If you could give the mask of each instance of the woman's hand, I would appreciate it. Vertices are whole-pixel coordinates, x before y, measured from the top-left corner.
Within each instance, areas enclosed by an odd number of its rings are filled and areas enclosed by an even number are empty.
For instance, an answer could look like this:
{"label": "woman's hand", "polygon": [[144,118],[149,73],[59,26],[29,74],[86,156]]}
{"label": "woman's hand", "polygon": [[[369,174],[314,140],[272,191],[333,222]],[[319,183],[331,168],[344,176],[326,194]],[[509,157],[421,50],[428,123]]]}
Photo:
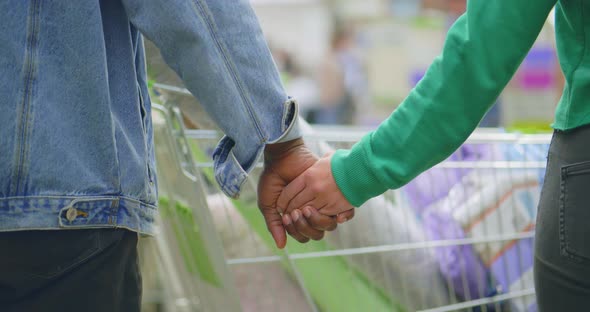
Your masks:
{"label": "woman's hand", "polygon": [[[326,155],[286,186],[283,190],[277,201],[277,209],[284,214],[291,214],[291,218],[294,219],[302,213],[307,217],[314,215],[314,208],[322,214],[329,216],[338,216],[343,213],[348,212],[342,216],[337,217],[337,222],[344,223],[350,214],[350,210],[354,207],[348,201],[338,187],[333,177],[331,169],[331,161],[332,153]],[[288,221],[283,218],[283,222]]]}

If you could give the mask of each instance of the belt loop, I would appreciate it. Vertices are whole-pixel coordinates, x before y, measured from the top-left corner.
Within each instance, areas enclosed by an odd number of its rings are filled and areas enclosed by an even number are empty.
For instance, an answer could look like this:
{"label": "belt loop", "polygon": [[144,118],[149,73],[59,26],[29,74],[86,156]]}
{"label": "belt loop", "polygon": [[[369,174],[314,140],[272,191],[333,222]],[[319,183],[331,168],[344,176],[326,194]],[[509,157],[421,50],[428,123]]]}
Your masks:
{"label": "belt loop", "polygon": [[117,215],[119,204],[119,199],[117,198],[113,199],[112,198],[110,212],[108,219],[108,223],[111,224],[116,224],[117,220]]}

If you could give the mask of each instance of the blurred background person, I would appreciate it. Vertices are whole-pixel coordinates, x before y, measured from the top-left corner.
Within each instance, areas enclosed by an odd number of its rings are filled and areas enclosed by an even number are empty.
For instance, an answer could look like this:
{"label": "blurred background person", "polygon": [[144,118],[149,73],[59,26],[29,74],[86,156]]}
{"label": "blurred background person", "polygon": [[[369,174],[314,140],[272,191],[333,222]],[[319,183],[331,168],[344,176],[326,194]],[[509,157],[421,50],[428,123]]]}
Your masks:
{"label": "blurred background person", "polygon": [[318,74],[318,81],[320,93],[320,103],[318,107],[309,114],[309,121],[312,123],[336,125],[351,125],[356,123],[359,110],[358,108],[368,103],[368,84],[366,75],[364,62],[355,49],[354,32],[349,28],[342,26],[337,26],[331,38],[331,49],[326,56],[320,67],[320,71]]}
{"label": "blurred background person", "polygon": [[303,118],[307,119],[310,114],[319,103],[319,90],[318,85],[313,76],[304,69],[296,58],[290,52],[285,49],[281,49],[271,48],[271,50],[281,77],[282,82],[291,94],[296,94],[299,105],[299,113]]}

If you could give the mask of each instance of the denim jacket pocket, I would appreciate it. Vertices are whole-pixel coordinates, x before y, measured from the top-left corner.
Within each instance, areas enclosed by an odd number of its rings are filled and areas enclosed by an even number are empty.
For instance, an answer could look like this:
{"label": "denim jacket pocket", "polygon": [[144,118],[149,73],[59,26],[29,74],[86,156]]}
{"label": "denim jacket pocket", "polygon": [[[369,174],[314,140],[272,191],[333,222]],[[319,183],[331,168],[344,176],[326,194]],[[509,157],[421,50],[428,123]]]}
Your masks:
{"label": "denim jacket pocket", "polygon": [[560,247],[562,255],[576,261],[590,261],[590,219],[590,161],[564,166],[561,169],[561,178],[559,206],[559,227]]}

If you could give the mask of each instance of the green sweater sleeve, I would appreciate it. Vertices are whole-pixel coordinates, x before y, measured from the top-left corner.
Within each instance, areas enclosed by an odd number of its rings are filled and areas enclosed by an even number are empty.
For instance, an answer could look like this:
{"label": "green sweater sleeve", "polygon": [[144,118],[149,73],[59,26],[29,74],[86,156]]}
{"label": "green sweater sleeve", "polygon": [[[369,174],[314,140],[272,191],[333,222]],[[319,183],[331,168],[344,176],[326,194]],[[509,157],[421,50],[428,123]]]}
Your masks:
{"label": "green sweater sleeve", "polygon": [[422,80],[394,112],[375,131],[368,134],[349,150],[339,150],[333,156],[331,164],[334,177],[339,187],[350,203],[357,207],[369,199],[388,190],[401,187],[419,174],[445,159],[465,141],[509,81],[533,44],[556,0],[469,0],[466,13],[449,29],[442,53],[433,63]]}

